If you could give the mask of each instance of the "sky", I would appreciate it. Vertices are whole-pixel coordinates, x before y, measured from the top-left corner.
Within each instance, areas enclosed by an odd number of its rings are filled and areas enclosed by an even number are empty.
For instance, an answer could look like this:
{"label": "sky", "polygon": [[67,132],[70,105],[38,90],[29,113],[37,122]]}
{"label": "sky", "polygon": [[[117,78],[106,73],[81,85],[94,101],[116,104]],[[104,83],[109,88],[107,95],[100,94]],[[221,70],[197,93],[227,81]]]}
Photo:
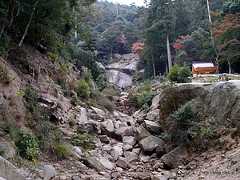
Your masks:
{"label": "sky", "polygon": [[135,3],[135,5],[139,6],[143,6],[144,4],[144,0],[107,0],[107,1],[121,4],[125,4],[129,5],[133,3]]}

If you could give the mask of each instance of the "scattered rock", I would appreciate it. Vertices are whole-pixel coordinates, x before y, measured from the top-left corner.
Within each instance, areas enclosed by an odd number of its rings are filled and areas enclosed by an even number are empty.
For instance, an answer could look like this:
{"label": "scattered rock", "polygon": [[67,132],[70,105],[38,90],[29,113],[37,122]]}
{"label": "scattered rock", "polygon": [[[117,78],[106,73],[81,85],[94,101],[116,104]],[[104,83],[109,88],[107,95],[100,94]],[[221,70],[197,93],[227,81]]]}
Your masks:
{"label": "scattered rock", "polygon": [[84,163],[87,165],[85,166],[89,166],[88,167],[96,169],[98,172],[101,172],[105,170],[105,168],[99,161],[96,157],[88,156],[87,156]]}
{"label": "scattered rock", "polygon": [[113,163],[108,160],[107,158],[103,157],[102,156],[99,160],[99,161],[106,169],[111,170],[115,167],[114,166]]}
{"label": "scattered rock", "polygon": [[8,142],[0,142],[0,151],[2,154],[3,158],[7,159],[11,159],[15,157],[16,153],[14,146],[10,143]]}
{"label": "scattered rock", "polygon": [[100,135],[99,138],[102,143],[109,144],[111,142],[109,137],[106,135]]}
{"label": "scattered rock", "polygon": [[140,126],[136,128],[136,137],[138,141],[139,141],[147,137],[151,136],[150,132],[146,130],[143,126]]}
{"label": "scattered rock", "polygon": [[116,132],[115,132],[118,137],[121,137],[122,140],[124,136],[134,136],[134,132],[133,127],[122,127],[118,129],[117,128]]}
{"label": "scattered rock", "polygon": [[147,120],[154,121],[156,122],[160,120],[160,116],[159,113],[160,113],[159,109],[154,109],[156,110],[153,110],[147,113],[146,118]]}
{"label": "scattered rock", "polygon": [[127,169],[129,166],[129,165],[126,159],[121,157],[117,160],[116,164],[117,166],[123,168],[123,169]]}
{"label": "scattered rock", "polygon": [[152,152],[159,146],[163,146],[165,145],[164,141],[157,137],[153,136],[148,136],[150,137],[147,137],[141,140],[139,143],[141,147],[144,152]]}
{"label": "scattered rock", "polygon": [[43,176],[44,180],[49,180],[53,178],[57,175],[57,173],[55,169],[52,165],[44,165],[42,168],[43,172]]}
{"label": "scattered rock", "polygon": [[113,146],[111,154],[113,158],[115,161],[118,160],[119,157],[123,155],[123,144],[121,143],[119,143]]}
{"label": "scattered rock", "polygon": [[189,161],[190,157],[189,153],[188,152],[186,147],[184,146],[180,146],[178,147],[177,147],[173,150],[166,154],[162,156],[160,160],[164,163],[165,170],[166,169],[171,169],[176,168],[180,165],[184,164]]}
{"label": "scattered rock", "polygon": [[[150,120],[145,120],[144,123],[146,127],[147,131],[148,129],[149,131],[150,132],[157,135],[161,134],[162,130],[160,126],[157,122],[149,121]],[[159,115],[159,112],[158,113]]]}
{"label": "scattered rock", "polygon": [[18,170],[15,166],[5,159],[0,156],[0,173],[1,177],[6,179],[9,180],[25,180],[25,178],[20,171],[21,170]]}
{"label": "scattered rock", "polygon": [[115,130],[114,125],[112,121],[112,120],[109,119],[103,122],[101,122],[101,129],[102,133],[108,135],[112,135]]}

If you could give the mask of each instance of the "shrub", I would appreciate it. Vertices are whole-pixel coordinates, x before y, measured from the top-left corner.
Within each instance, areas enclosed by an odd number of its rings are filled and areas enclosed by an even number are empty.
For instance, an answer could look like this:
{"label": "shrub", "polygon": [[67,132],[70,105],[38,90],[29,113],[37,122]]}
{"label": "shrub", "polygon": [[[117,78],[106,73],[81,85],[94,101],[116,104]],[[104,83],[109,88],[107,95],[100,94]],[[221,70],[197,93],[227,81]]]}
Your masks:
{"label": "shrub", "polygon": [[86,81],[82,79],[83,80],[79,80],[77,83],[76,91],[79,97],[84,98],[89,98],[91,93],[91,90],[89,85]]}
{"label": "shrub", "polygon": [[10,83],[11,79],[7,70],[6,67],[5,67],[2,65],[0,65],[0,82],[6,84]]}
{"label": "shrub", "polygon": [[15,144],[20,155],[22,157],[29,160],[33,161],[37,159],[39,154],[39,146],[37,138],[30,134],[24,133],[25,132],[21,132],[18,134],[18,138],[15,142]]}
{"label": "shrub", "polygon": [[191,72],[188,67],[184,66],[174,65],[170,71],[168,75],[168,79],[173,82],[181,83],[185,83],[189,82],[189,77],[191,76]]}
{"label": "shrub", "polygon": [[141,85],[140,88],[137,89],[137,91],[133,92],[130,93],[129,98],[129,102],[135,106],[135,107],[140,108],[144,106],[145,108],[150,106],[152,101],[152,99],[154,96],[154,92],[152,92],[152,90],[151,83],[149,82],[145,82],[142,87]]}
{"label": "shrub", "polygon": [[47,152],[54,152],[54,145],[57,144],[61,143],[62,135],[61,131],[54,125],[48,121],[46,121],[42,120],[44,121],[39,121],[39,122],[36,127],[35,130],[41,146],[40,147],[42,151]]}
{"label": "shrub", "polygon": [[95,149],[94,136],[87,133],[79,133],[75,135],[74,135],[71,140],[71,143],[75,146],[79,146],[83,148],[85,151],[86,149],[86,151]]}
{"label": "shrub", "polygon": [[99,90],[101,91],[105,88],[107,87],[107,80],[106,75],[102,74],[100,74],[96,79],[96,83]]}
{"label": "shrub", "polygon": [[47,54],[49,59],[53,62],[57,62],[58,58],[59,58],[58,55],[58,54],[52,52],[48,52],[48,54]]}
{"label": "shrub", "polygon": [[32,113],[36,111],[37,111],[38,103],[38,95],[37,91],[30,86],[27,86],[24,93],[24,97],[26,101],[25,106],[26,104],[27,109]]}
{"label": "shrub", "polygon": [[170,116],[171,121],[172,125],[170,132],[171,136],[171,140],[175,143],[179,145],[180,144],[184,144],[190,142],[193,133],[194,127],[196,124],[197,120],[197,116],[192,110],[190,105],[188,104],[187,104],[183,106]]}
{"label": "shrub", "polygon": [[10,41],[9,35],[8,37],[5,33],[4,33],[1,39],[0,40],[0,53],[2,56],[6,54],[9,47]]}
{"label": "shrub", "polygon": [[54,147],[54,152],[57,157],[57,159],[62,160],[60,159],[65,159],[71,155],[71,152],[69,147],[65,144],[56,144]]}

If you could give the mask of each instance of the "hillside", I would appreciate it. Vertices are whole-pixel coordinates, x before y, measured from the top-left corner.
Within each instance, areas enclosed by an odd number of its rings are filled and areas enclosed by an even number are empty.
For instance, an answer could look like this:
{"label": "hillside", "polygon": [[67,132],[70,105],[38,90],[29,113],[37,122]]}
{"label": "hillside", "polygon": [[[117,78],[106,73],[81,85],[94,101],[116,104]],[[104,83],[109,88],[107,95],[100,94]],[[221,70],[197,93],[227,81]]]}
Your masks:
{"label": "hillside", "polygon": [[[169,179],[184,180],[236,180],[240,179],[239,149],[240,125],[240,77],[239,73],[240,23],[240,2],[231,0],[211,1],[194,0],[158,1],[152,0],[145,8],[88,0],[11,0],[9,1],[0,1],[0,180],[165,180]],[[191,72],[192,63],[201,64]],[[208,72],[209,64],[215,71]]]}

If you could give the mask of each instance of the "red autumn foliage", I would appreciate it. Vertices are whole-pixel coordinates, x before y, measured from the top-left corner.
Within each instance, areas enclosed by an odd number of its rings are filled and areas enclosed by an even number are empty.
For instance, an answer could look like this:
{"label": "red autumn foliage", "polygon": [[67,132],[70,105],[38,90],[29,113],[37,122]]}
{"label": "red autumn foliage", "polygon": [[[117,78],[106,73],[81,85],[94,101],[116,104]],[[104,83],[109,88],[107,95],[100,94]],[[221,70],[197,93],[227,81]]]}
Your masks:
{"label": "red autumn foliage", "polygon": [[144,48],[144,43],[138,42],[134,43],[133,42],[132,48],[132,52],[135,54],[139,54],[140,55]]}
{"label": "red autumn foliage", "polygon": [[223,21],[215,26],[214,31],[214,36],[217,38],[221,36],[225,32],[230,29],[236,28],[240,26],[240,13],[236,13],[238,14],[229,14],[225,16],[224,17]]}
{"label": "red autumn foliage", "polygon": [[192,37],[188,35],[184,36],[179,36],[175,43],[173,45],[174,49],[179,50],[184,48],[184,44],[183,46],[184,41]]}

